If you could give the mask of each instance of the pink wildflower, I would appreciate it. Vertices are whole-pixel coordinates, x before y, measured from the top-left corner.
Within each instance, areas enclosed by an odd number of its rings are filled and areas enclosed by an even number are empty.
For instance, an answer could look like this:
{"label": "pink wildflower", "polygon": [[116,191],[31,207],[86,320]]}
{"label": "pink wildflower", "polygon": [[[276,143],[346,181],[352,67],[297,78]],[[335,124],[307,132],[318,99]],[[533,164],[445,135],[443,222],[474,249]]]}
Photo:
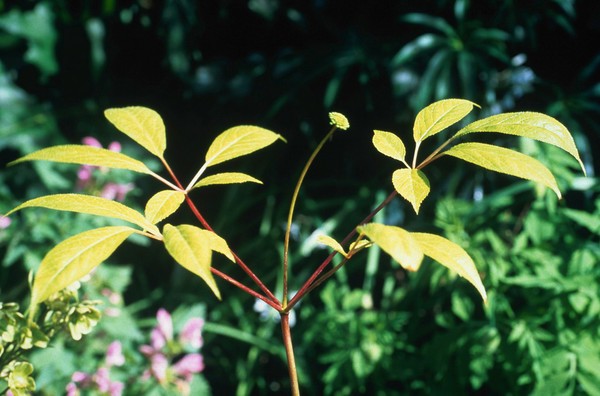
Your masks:
{"label": "pink wildflower", "polygon": [[187,381],[191,381],[192,374],[201,372],[204,368],[203,356],[197,353],[192,353],[184,356],[177,362],[173,365],[173,369],[175,373],[179,376],[183,377]]}
{"label": "pink wildflower", "polygon": [[187,344],[196,349],[200,348],[203,343],[201,332],[205,321],[201,318],[190,318],[186,323],[181,331],[179,338],[182,343]]}
{"label": "pink wildflower", "polygon": [[120,184],[109,182],[103,188],[100,194],[103,198],[120,201],[123,201],[129,192],[134,189],[134,185],[131,183]]}
{"label": "pink wildflower", "polygon": [[107,347],[106,358],[106,364],[108,367],[115,366],[122,366],[125,362],[125,358],[122,352],[122,344],[118,341],[114,341]]}
{"label": "pink wildflower", "polygon": [[11,223],[11,219],[9,217],[3,216],[0,215],[0,229],[4,229],[8,227]]}

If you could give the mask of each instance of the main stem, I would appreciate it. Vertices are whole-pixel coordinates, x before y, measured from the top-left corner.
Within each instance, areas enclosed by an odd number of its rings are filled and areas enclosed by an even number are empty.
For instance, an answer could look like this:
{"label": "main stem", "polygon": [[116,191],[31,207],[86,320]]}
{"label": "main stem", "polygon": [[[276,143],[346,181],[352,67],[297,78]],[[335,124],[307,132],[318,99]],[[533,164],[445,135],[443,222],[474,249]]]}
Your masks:
{"label": "main stem", "polygon": [[292,396],[299,396],[300,394],[297,370],[294,353],[289,321],[289,313],[285,312],[280,314],[281,318],[281,324],[283,340],[285,348],[287,359],[289,373],[290,383],[291,392]]}
{"label": "main stem", "polygon": [[292,223],[295,206],[302,183],[312,163],[324,145],[331,137],[337,128],[335,125],[321,141],[309,158],[300,175],[294,190],[292,197],[287,220],[286,229],[284,240],[283,267],[283,289],[282,306],[285,310],[288,300],[288,278],[289,256],[289,247]]}

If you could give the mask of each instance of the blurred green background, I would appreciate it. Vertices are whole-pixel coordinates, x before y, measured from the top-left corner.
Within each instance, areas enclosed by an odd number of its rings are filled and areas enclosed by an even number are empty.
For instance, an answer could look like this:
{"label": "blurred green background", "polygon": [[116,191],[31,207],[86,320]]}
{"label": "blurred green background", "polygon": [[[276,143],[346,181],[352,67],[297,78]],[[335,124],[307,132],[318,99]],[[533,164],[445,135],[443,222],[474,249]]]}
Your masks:
{"label": "blurred green background", "polygon": [[[302,191],[294,225],[292,290],[296,290],[328,253],[313,242],[316,230],[341,238],[393,189],[389,178],[396,165],[377,153],[370,144],[373,129],[394,131],[410,142],[413,118],[421,108],[437,99],[459,97],[481,104],[477,117],[508,111],[541,111],[558,119],[571,130],[589,175],[585,179],[568,154],[525,139],[494,137],[494,143],[516,147],[546,164],[555,174],[564,196],[562,201],[526,182],[484,172],[445,158],[429,169],[432,192],[417,219],[404,202],[394,202],[376,219],[410,229],[437,232],[461,244],[474,258],[491,297],[485,308],[470,285],[433,263],[426,263],[418,273],[407,273],[375,249],[359,258],[301,303],[293,331],[303,391],[317,395],[447,395],[600,394],[600,216],[598,144],[600,133],[600,3],[595,0],[367,1],[313,0],[175,1],[0,1],[0,214],[36,195],[77,190],[77,166],[44,163],[5,167],[6,163],[44,146],[79,142],[90,135],[105,145],[119,140],[124,152],[157,164],[103,118],[103,109],[131,105],[149,106],[163,116],[167,129],[167,159],[181,180],[190,180],[201,164],[208,145],[217,134],[236,124],[256,124],[281,134],[288,140],[233,165],[263,180],[264,186],[217,187],[192,195],[205,217],[271,288],[277,288],[285,218],[295,180],[311,151],[328,129],[327,112],[338,111],[350,118],[351,130],[337,134],[317,160]],[[109,265],[122,282],[112,286],[124,294],[123,321],[109,319],[103,331],[122,338],[137,337],[160,306],[171,310],[201,303],[205,316],[204,375],[214,394],[254,395],[287,393],[287,379],[277,322],[255,308],[253,299],[220,282],[224,301],[218,303],[202,283],[174,265],[159,245],[133,241],[111,258]],[[24,211],[0,232],[0,300],[25,302],[27,295],[27,276],[53,244],[103,221],[73,214]],[[138,208],[160,187],[150,179],[112,171],[102,183],[134,183],[125,203]],[[44,394],[61,394],[71,374],[67,369],[41,381]],[[53,362],[33,357],[37,373],[49,372]],[[193,223],[192,214],[184,209],[171,222]],[[63,352],[75,362],[77,346],[67,343]],[[215,258],[215,266],[229,270],[225,261]],[[232,267],[231,272],[243,280],[243,274]]]}

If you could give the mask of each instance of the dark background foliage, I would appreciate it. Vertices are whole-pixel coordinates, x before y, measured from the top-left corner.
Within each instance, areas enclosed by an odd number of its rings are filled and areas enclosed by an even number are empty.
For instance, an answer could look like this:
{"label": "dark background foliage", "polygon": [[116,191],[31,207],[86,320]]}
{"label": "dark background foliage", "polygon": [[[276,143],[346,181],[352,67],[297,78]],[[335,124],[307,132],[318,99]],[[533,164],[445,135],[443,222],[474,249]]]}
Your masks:
{"label": "dark background foliage", "polygon": [[[563,121],[574,135],[590,176],[598,173],[597,145],[600,132],[600,3],[594,0],[464,1],[288,1],[272,0],[226,1],[0,1],[0,60],[3,95],[0,99],[0,165],[45,145],[78,141],[92,134],[104,143],[121,138],[101,115],[104,108],[139,104],[157,110],[165,121],[168,137],[167,159],[183,181],[189,179],[199,167],[208,144],[220,132],[237,124],[256,124],[283,134],[288,140],[236,165],[264,181],[266,186],[216,187],[194,198],[209,221],[271,285],[275,285],[287,203],[296,178],[311,150],[327,130],[327,111],[339,111],[348,116],[352,128],[335,136],[311,170],[298,212],[298,244],[294,251],[296,289],[324,255],[304,241],[317,228],[330,227],[334,236],[343,237],[391,187],[389,177],[395,166],[369,146],[373,129],[394,131],[410,142],[413,116],[425,105],[439,98],[460,97],[482,104],[481,116],[502,111],[543,111]],[[510,187],[513,181],[449,162],[431,168],[432,195],[418,220],[398,202],[386,210],[385,220],[415,229],[441,230],[465,244],[485,273],[496,265],[504,275],[486,278],[504,306],[483,310],[471,289],[431,266],[413,276],[376,257],[355,264],[301,305],[295,330],[305,390],[314,394],[439,394],[440,388],[452,394],[519,394],[540,391],[550,353],[560,354],[578,320],[597,312],[587,305],[567,320],[555,324],[565,307],[559,304],[553,319],[544,314],[548,302],[571,298],[564,285],[574,262],[584,265],[592,283],[600,276],[585,264],[597,262],[597,182],[582,186],[570,162],[552,150],[520,144],[551,166],[566,194],[556,208],[581,212],[545,212],[540,205],[549,199],[526,188]],[[279,349],[264,346],[278,343],[277,324],[260,321],[252,310],[253,301],[224,286],[225,303],[217,304],[200,284],[173,267],[157,246],[136,246],[120,251],[117,261],[135,266],[128,300],[149,299],[149,307],[206,301],[209,320],[237,331],[239,341],[225,342],[232,333],[207,335],[207,377],[217,394],[263,394],[287,387]],[[55,173],[25,165],[21,170],[3,169],[0,212],[41,192],[70,190],[75,170],[58,166]],[[563,285],[538,289],[523,280],[540,262],[561,274]],[[16,258],[4,262],[1,285],[3,294],[13,278],[25,279],[36,258],[22,268],[13,264],[24,258],[9,247],[0,247]],[[138,179],[129,200],[141,207],[155,186],[145,179]],[[36,246],[46,246],[72,232],[49,224]],[[576,393],[594,388],[576,375],[557,388]],[[557,234],[538,236],[545,226],[554,228]],[[190,222],[189,213],[182,213],[176,220]],[[523,347],[523,333],[534,340]],[[8,295],[24,295],[24,286]]]}

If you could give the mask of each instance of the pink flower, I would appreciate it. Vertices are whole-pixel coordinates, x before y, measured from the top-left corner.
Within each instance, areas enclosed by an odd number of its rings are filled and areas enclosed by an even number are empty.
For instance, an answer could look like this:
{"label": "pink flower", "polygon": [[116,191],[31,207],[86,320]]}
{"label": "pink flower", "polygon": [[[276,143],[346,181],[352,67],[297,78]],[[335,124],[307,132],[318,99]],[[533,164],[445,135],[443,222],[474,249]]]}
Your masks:
{"label": "pink flower", "polygon": [[165,383],[167,378],[167,370],[169,366],[169,362],[167,358],[163,353],[157,353],[151,356],[151,366],[150,370],[153,377],[154,377],[161,383]]}
{"label": "pink flower", "polygon": [[115,366],[122,366],[125,362],[125,358],[122,352],[122,344],[118,341],[114,341],[107,347],[106,358],[106,364],[108,367]]}
{"label": "pink flower", "polygon": [[134,189],[134,185],[131,183],[120,184],[109,182],[103,188],[100,194],[103,198],[120,201],[124,201],[126,196],[130,191]]}
{"label": "pink flower", "polygon": [[192,374],[201,372],[204,368],[203,356],[197,353],[192,353],[184,356],[177,362],[173,366],[174,373],[182,377],[187,381],[191,381]]}
{"label": "pink flower", "polygon": [[169,341],[173,339],[173,327],[171,315],[164,309],[162,308],[157,311],[157,320],[158,324],[157,328],[160,333],[164,338],[165,341]]}
{"label": "pink flower", "polygon": [[196,349],[200,348],[203,343],[201,332],[205,321],[201,318],[190,318],[186,323],[181,331],[179,338],[182,343],[188,344],[192,347]]}
{"label": "pink flower", "polygon": [[4,229],[8,227],[11,223],[11,219],[5,216],[1,216],[0,214],[0,229]]}

